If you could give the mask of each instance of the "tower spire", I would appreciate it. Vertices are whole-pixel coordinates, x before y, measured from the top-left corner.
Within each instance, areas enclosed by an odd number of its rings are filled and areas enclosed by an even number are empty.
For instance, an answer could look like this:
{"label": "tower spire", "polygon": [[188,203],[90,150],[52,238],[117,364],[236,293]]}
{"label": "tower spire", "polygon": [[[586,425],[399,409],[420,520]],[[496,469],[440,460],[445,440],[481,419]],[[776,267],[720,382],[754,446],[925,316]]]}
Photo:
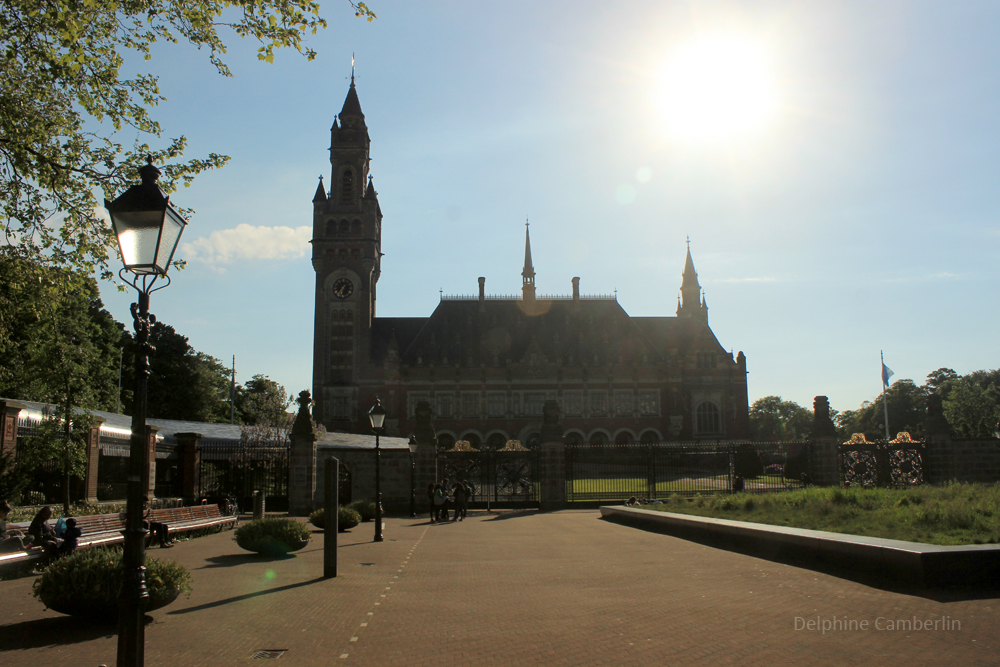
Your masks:
{"label": "tower spire", "polygon": [[522,287],[523,299],[526,301],[534,301],[535,297],[535,273],[533,268],[531,256],[529,226],[527,215],[525,224],[526,230],[524,266],[522,272]]}
{"label": "tower spire", "polygon": [[681,302],[678,312],[678,316],[695,316],[704,319],[705,310],[702,306],[703,298],[703,292],[699,284],[690,249],[690,238],[686,238],[687,249],[684,270],[682,275],[681,296]]}

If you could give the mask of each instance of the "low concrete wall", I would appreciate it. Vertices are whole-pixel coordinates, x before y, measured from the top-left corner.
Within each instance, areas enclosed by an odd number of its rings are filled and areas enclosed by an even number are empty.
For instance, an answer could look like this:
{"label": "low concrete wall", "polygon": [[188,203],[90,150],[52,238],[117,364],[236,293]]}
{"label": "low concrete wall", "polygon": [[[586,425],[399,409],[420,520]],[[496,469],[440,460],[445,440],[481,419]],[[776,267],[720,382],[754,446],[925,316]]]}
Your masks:
{"label": "low concrete wall", "polygon": [[604,506],[600,510],[603,518],[623,524],[667,534],[776,561],[816,565],[893,583],[929,587],[964,585],[1000,586],[1000,545],[941,546],[911,542],[678,514],[633,508]]}

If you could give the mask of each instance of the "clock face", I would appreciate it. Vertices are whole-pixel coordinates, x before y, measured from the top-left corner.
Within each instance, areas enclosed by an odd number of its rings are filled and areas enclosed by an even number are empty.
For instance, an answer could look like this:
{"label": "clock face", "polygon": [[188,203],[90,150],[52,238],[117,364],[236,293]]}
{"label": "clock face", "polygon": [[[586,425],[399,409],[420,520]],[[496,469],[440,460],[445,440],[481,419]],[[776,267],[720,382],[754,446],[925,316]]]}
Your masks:
{"label": "clock face", "polygon": [[349,278],[341,277],[334,282],[332,289],[335,296],[341,300],[346,299],[353,294],[353,283]]}

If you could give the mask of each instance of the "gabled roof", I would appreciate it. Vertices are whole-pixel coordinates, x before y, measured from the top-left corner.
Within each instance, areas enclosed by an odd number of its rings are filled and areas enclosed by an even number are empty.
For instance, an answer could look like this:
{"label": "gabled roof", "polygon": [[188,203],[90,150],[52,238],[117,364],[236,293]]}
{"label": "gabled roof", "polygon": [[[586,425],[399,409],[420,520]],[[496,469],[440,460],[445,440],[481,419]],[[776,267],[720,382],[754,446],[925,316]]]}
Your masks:
{"label": "gabled roof", "polygon": [[636,317],[631,319],[654,347],[662,352],[673,349],[683,356],[692,347],[725,352],[707,323],[696,318],[682,317]]}
{"label": "gabled roof", "polygon": [[551,300],[535,301],[536,314],[525,313],[526,303],[517,299],[482,301],[483,312],[477,299],[463,300],[442,300],[407,348],[401,345],[403,365],[448,364],[477,365],[550,363],[559,360],[571,364],[646,363],[661,360],[661,356],[615,299]]}
{"label": "gabled roof", "polygon": [[428,320],[425,316],[416,318],[375,318],[372,325],[370,349],[370,356],[372,363],[379,364],[383,363],[390,346],[395,345],[400,357],[411,344]]}

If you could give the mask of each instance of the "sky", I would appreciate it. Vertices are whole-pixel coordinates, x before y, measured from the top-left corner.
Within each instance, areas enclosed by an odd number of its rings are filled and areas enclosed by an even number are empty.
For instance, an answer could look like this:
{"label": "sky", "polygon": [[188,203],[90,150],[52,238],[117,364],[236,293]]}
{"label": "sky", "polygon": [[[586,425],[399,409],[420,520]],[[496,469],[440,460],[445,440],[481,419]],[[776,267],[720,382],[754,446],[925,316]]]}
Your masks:
{"label": "sky", "polygon": [[[526,216],[539,294],[569,294],[576,275],[584,294],[614,294],[631,316],[674,315],[688,239],[709,308],[709,322],[723,348],[747,355],[749,401],[773,394],[811,408],[814,395],[826,395],[835,410],[855,409],[881,391],[879,352],[896,375],[920,383],[935,369],[948,366],[961,374],[997,366],[1000,128],[1000,5],[994,2],[629,2],[412,2],[372,0],[376,21],[356,19],[347,2],[322,2],[329,28],[308,39],[315,61],[281,50],[271,65],[256,60],[256,43],[227,35],[230,80],[216,74],[204,50],[165,44],[141,67],[158,75],[167,100],[154,111],[167,137],[186,135],[191,159],[215,152],[231,156],[231,163],[172,195],[172,202],[195,210],[177,253],[190,264],[151,299],[151,312],[190,339],[191,346],[228,363],[235,354],[238,382],[264,373],[294,393],[311,387],[314,275],[310,259],[312,200],[319,174],[330,183],[329,130],[344,101],[355,54],[358,93],[371,137],[372,173],[383,213],[383,257],[377,307],[379,316],[429,316],[443,294],[476,294],[481,275],[490,294],[519,293]],[[101,296],[116,318],[126,323],[132,295],[104,285]]]}

